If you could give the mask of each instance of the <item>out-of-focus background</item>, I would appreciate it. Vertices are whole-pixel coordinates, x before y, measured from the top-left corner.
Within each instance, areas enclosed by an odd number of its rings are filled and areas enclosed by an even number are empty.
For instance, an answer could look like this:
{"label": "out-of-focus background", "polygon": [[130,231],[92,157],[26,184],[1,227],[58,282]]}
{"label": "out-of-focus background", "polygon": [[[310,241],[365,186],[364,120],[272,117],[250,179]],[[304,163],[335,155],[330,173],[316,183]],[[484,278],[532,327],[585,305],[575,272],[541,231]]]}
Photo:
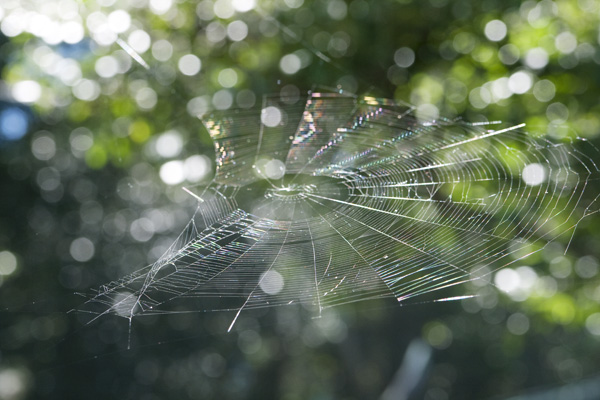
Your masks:
{"label": "out-of-focus background", "polygon": [[194,214],[194,201],[180,186],[205,183],[214,173],[213,146],[199,118],[210,111],[259,106],[264,94],[281,93],[291,97],[320,86],[402,100],[416,105],[418,115],[461,117],[471,121],[502,120],[508,124],[527,123],[527,131],[560,142],[579,136],[597,144],[600,131],[600,3],[595,0],[520,1],[504,0],[254,0],[1,0],[0,17],[0,399],[100,398],[179,399],[507,399],[594,399],[600,392],[600,218],[594,214],[581,222],[566,254],[567,239],[551,244],[544,251],[520,261],[494,285],[495,274],[465,286],[464,293],[476,293],[478,297],[455,302],[414,304],[400,308],[396,302],[374,301],[337,307],[318,320],[300,309],[282,308],[242,316],[231,334],[224,333],[233,316],[228,313],[200,313],[138,319],[132,328],[132,347],[129,351],[127,319],[106,316],[87,326],[81,315],[67,312],[86,299],[78,295],[156,260]]}

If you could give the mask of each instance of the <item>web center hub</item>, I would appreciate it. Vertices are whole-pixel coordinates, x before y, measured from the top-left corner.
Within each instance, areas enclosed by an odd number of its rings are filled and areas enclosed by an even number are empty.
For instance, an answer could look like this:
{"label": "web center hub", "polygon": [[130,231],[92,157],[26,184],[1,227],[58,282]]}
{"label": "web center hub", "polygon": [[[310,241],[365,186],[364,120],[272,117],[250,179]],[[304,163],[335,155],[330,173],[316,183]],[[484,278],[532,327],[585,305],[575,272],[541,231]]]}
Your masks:
{"label": "web center hub", "polygon": [[309,185],[292,184],[283,186],[270,188],[265,191],[265,198],[276,198],[280,200],[287,201],[293,201],[303,199],[308,195],[314,192],[315,188],[315,185]]}

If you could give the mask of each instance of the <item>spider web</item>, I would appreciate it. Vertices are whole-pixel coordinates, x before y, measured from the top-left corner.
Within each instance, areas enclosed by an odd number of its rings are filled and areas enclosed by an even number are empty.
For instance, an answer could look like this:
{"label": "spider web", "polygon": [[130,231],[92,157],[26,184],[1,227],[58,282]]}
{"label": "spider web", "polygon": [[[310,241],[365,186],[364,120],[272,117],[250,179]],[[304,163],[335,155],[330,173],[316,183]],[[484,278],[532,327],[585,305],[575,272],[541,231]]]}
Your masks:
{"label": "spider web", "polygon": [[[590,193],[590,181],[597,178],[597,150],[583,140],[561,144],[534,138],[520,130],[522,125],[492,129],[493,124],[476,124],[444,119],[424,121],[416,117],[411,106],[388,100],[337,93],[311,93],[298,100],[277,96],[265,96],[260,110],[214,113],[203,120],[216,146],[216,174],[210,185],[188,191],[198,199],[198,210],[175,242],[157,262],[100,288],[77,310],[91,314],[92,320],[111,313],[130,319],[145,314],[226,310],[235,312],[229,330],[243,310],[301,303],[318,313],[328,307],[375,298],[394,297],[400,302],[481,278],[479,271],[500,269],[517,262],[521,254],[539,251],[548,243],[564,235],[567,241],[582,218],[596,211],[597,193]],[[434,295],[437,300],[448,300],[439,293]]]}

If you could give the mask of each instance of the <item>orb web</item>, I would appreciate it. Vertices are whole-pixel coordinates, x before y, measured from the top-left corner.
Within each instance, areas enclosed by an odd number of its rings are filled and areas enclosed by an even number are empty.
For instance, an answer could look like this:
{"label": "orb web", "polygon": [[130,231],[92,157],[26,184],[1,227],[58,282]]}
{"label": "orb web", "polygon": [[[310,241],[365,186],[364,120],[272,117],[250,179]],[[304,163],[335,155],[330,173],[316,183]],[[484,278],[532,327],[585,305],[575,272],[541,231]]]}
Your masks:
{"label": "orb web", "polygon": [[584,140],[556,144],[543,138],[535,138],[522,131],[523,125],[504,127],[445,119],[425,120],[416,117],[412,106],[390,100],[336,93],[311,93],[300,99],[266,95],[260,109],[214,113],[203,119],[215,146],[216,175],[206,187],[186,189],[198,199],[198,209],[176,241],[157,262],[94,291],[78,311],[89,313],[93,320],[108,313],[131,319],[142,314],[228,310],[233,314],[230,330],[243,310],[301,303],[318,313],[325,308],[375,298],[392,297],[402,302],[431,292],[436,300],[447,300],[442,291],[482,277],[481,271],[493,271],[506,267],[558,238],[567,242],[583,217],[597,211],[597,194],[589,183],[598,176],[596,149]]}

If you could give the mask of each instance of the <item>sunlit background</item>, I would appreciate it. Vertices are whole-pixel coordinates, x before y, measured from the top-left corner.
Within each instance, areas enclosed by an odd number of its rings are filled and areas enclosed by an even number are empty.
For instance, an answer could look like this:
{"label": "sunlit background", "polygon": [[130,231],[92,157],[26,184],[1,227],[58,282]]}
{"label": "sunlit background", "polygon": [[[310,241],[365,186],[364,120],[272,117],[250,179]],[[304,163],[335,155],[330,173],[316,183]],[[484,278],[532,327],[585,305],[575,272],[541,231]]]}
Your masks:
{"label": "sunlit background", "polygon": [[243,316],[232,333],[226,334],[230,314],[204,313],[144,318],[132,328],[133,347],[127,351],[128,326],[124,318],[105,318],[89,326],[69,310],[86,299],[75,294],[120,277],[158,259],[194,213],[195,200],[180,187],[205,184],[214,174],[214,147],[200,119],[211,111],[259,107],[264,94],[279,93],[291,99],[318,87],[393,98],[415,104],[417,115],[459,117],[472,121],[526,122],[529,133],[562,142],[579,136],[600,145],[600,4],[597,0],[518,1],[484,0],[284,0],[280,1],[244,0],[1,0],[0,11],[0,399],[66,398],[397,399],[517,398],[594,399],[600,391],[600,285],[599,268],[600,218],[594,213],[580,223],[566,253],[568,235],[540,252],[499,271],[477,271],[485,277],[461,289],[479,296],[458,302],[414,304],[400,309],[396,302],[370,302],[331,309],[320,319],[311,319],[304,310],[277,309]]}

